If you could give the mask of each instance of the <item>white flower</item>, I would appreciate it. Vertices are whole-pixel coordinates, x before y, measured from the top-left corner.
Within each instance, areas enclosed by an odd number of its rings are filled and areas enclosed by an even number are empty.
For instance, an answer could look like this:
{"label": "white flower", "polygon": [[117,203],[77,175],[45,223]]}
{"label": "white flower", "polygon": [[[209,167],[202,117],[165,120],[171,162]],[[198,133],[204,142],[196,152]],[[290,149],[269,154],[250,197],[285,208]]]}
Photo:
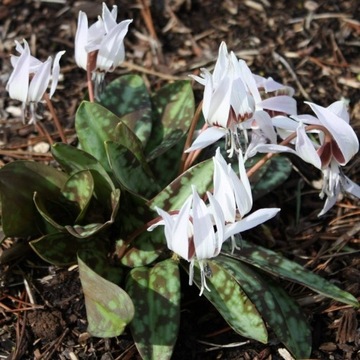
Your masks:
{"label": "white flower", "polygon": [[242,155],[243,154],[239,153],[239,173],[240,177],[238,177],[231,167],[231,165],[226,163],[218,147],[214,159],[214,175],[213,179],[214,185],[214,197],[219,204],[224,214],[225,223],[224,236],[224,241],[231,238],[233,251],[237,247],[235,241],[234,235],[252,228],[274,217],[280,210],[279,208],[274,208],[260,209],[245,217],[251,210],[253,202],[250,184],[246,172]]}
{"label": "white flower", "polygon": [[[206,283],[206,277],[204,268],[207,260],[218,255],[221,249],[223,240],[224,224],[223,215],[219,206],[215,199],[208,193],[210,203],[209,207],[205,205],[204,201],[201,199],[193,186],[192,193],[183,205],[177,214],[170,214],[156,206],[156,210],[163,219],[147,229],[150,231],[159,225],[164,225],[164,230],[168,248],[186,260],[190,262],[189,279],[190,286],[193,281],[193,269],[196,260],[198,262],[201,272],[201,287],[200,296],[205,288],[209,290]],[[213,227],[216,226],[216,231]]]}
{"label": "white flower", "polygon": [[[336,101],[326,108],[315,104],[307,102],[317,116],[303,115],[293,116],[294,120],[281,118],[277,125],[283,128],[287,132],[294,131],[295,121],[297,122],[295,145],[295,150],[285,146],[272,144],[255,146],[254,152],[290,152],[295,154],[322,171],[323,177],[323,187],[319,197],[327,196],[324,206],[319,216],[325,214],[336,202],[338,196],[342,189],[360,199],[360,187],[343,174],[341,167],[347,164],[351,159],[359,150],[359,141],[353,129],[349,123],[349,116],[346,105],[343,101]],[[305,124],[312,126],[312,130],[306,131]]]}
{"label": "white flower", "polygon": [[209,290],[206,283],[206,276],[207,260],[217,256],[221,250],[223,242],[231,237],[233,250],[236,246],[234,236],[239,233],[250,229],[268,220],[276,215],[280,209],[276,208],[261,209],[248,216],[244,217],[252,208],[252,198],[250,186],[243,162],[239,163],[240,179],[225,161],[218,149],[214,158],[214,173],[213,177],[214,185],[214,193],[207,192],[208,205],[203,201],[192,185],[192,192],[179,211],[170,214],[156,206],[155,210],[163,218],[148,228],[149,231],[160,225],[164,225],[164,231],[168,248],[183,258],[190,262],[189,281],[191,286],[193,279],[193,272],[195,261],[199,264],[201,275],[201,295],[205,288]]}
{"label": "white flower", "polygon": [[[276,142],[276,134],[273,128],[270,114],[275,115],[279,113],[296,114],[296,101],[292,98],[293,90],[276,82],[272,78],[267,79],[253,74],[249,68],[243,60],[238,60],[233,52],[228,53],[226,45],[223,41],[219,49],[219,55],[212,75],[207,69],[202,69],[201,76],[191,76],[204,86],[203,113],[206,123],[211,126],[199,135],[187,152],[202,148],[213,143],[229,133],[229,149],[230,156],[240,147],[237,133],[240,129],[243,133],[247,144],[247,130],[252,129],[260,132],[264,137],[272,142]],[[261,98],[260,89],[267,98]]]}
{"label": "white flower", "polygon": [[31,118],[30,122],[34,122],[36,118],[35,111],[36,104],[41,101],[51,81],[51,87],[49,93],[49,98],[51,98],[56,89],[58,81],[60,69],[59,62],[61,57],[66,51],[62,51],[57,53],[54,60],[50,56],[44,63],[31,55],[29,46],[25,39],[23,41],[24,45],[23,46],[16,40],[16,49],[20,54],[19,56],[11,55],[11,63],[14,69],[8,81],[6,88],[11,98],[21,101],[23,105],[23,120],[25,117],[25,112],[27,105],[29,105]]}
{"label": "white flower", "polygon": [[[117,6],[113,6],[112,12],[108,9],[105,3],[103,3],[102,14],[95,23],[88,27],[88,20],[87,15],[80,10],[78,20],[78,25],[75,40],[75,60],[78,66],[87,71],[90,65],[90,71],[93,71],[93,75],[96,81],[95,85],[100,85],[103,80],[105,73],[113,70],[124,61],[125,57],[124,39],[128,31],[128,27],[132,20],[126,20],[116,23],[117,11]],[[89,54],[92,54],[96,57],[92,64],[89,58]]]}

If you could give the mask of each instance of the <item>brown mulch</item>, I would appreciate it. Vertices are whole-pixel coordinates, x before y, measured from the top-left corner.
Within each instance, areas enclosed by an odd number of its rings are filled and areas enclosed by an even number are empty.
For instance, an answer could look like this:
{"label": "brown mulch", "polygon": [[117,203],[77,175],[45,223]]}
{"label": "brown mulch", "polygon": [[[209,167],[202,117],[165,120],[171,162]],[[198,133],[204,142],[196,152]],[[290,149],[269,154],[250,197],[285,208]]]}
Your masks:
{"label": "brown mulch", "polygon": [[[157,0],[150,2],[146,0],[106,2],[109,6],[115,3],[119,6],[119,19],[134,18],[126,42],[127,59],[125,64],[107,76],[107,82],[123,73],[135,72],[142,75],[149,87],[158,88],[172,79],[187,78],[188,73],[197,73],[200,67],[212,68],[221,41],[226,41],[228,48],[247,61],[253,72],[272,77],[295,88],[300,112],[309,111],[303,100],[310,100],[325,106],[343,97],[350,101],[351,123],[360,134],[360,3],[355,0],[336,1],[226,0]],[[89,338],[86,333],[86,316],[81,288],[76,268],[59,269],[42,262],[14,239],[8,239],[1,243],[0,252],[16,246],[0,269],[0,359],[139,359],[138,354],[128,332],[118,338],[106,339]],[[94,18],[100,11],[101,1],[37,1],[3,0],[0,6],[0,165],[18,159],[30,159],[47,162],[52,159],[45,144],[60,140],[44,105],[43,114],[43,133],[21,122],[18,103],[9,99],[4,87],[11,71],[9,55],[14,52],[14,40],[27,39],[37,57],[44,58],[65,48],[66,54],[61,61],[63,78],[54,97],[54,104],[69,142],[76,142],[73,124],[75,111],[86,91],[86,75],[73,61],[73,44],[79,8]],[[280,204],[283,209],[281,221],[266,240],[253,232],[254,241],[278,250],[328,279],[359,298],[360,294],[359,224],[360,214],[358,201],[345,197],[323,218],[316,218],[322,204],[318,197],[317,182],[320,178],[308,167],[299,163],[286,185],[263,200],[270,204]],[[232,332],[209,304],[190,288],[183,306],[179,340],[174,352],[174,359],[285,359],[281,352],[283,347],[272,335],[268,345],[249,342]],[[284,283],[284,287],[299,301],[310,321],[313,331],[313,359],[359,359],[360,353],[359,311],[314,295],[301,287]],[[356,157],[348,166],[347,173],[354,181],[360,182],[360,158]],[[296,220],[295,192],[302,189],[300,214]],[[199,101],[202,95],[201,87],[193,84]],[[349,254],[340,254],[333,249],[345,248]]]}

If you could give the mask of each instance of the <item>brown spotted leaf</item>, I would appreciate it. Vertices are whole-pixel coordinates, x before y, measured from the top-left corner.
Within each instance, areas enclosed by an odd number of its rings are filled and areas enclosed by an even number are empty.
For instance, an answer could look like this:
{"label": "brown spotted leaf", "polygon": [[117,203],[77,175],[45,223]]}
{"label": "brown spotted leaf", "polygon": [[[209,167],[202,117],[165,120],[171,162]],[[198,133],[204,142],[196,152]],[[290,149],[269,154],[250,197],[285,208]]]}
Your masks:
{"label": "brown spotted leaf", "polygon": [[128,294],[118,286],[100,276],[89,267],[78,257],[80,278],[85,298],[85,303],[87,315],[88,325],[87,331],[93,336],[106,338],[120,335],[124,330],[126,326],[132,319],[134,315],[134,306]]}
{"label": "brown spotted leaf", "polygon": [[[208,260],[207,265],[211,272],[211,276],[206,279],[207,284],[210,290],[204,290],[203,294],[215,307],[226,321],[236,332],[245,337],[256,340],[263,343],[267,343],[268,337],[267,330],[264,322],[256,307],[241,287],[231,271],[214,261]],[[200,271],[197,266],[194,272],[194,283],[200,288],[201,283],[200,276]]]}
{"label": "brown spotted leaf", "polygon": [[311,332],[303,312],[299,305],[296,304],[282,288],[274,283],[267,277],[249,266],[239,261],[220,255],[214,261],[220,264],[231,273],[244,290],[279,339],[291,352],[297,358],[309,358],[311,351]]}
{"label": "brown spotted leaf", "polygon": [[171,357],[178,333],[180,318],[180,282],[178,265],[174,260],[171,259],[160,262],[151,268],[145,267],[141,267],[135,268],[131,271],[127,280],[126,289],[133,301],[135,308],[135,315],[130,325],[131,330],[138,350],[144,360],[169,360]]}

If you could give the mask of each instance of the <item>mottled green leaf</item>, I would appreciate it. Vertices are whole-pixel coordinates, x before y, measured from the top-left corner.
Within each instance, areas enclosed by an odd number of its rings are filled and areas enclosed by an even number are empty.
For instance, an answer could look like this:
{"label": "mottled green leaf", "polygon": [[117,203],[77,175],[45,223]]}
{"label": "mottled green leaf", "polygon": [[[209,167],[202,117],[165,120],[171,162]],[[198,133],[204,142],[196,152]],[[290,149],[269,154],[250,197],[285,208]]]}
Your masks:
{"label": "mottled green leaf", "polygon": [[[101,249],[98,245],[97,247],[93,249],[89,248],[79,251],[78,255],[87,265],[89,267],[99,275],[115,284],[119,284],[123,279],[124,269],[118,265],[114,264],[114,262],[109,257],[109,249],[104,246]],[[100,238],[99,240],[103,242]]]}
{"label": "mottled green leaf", "polygon": [[[236,332],[245,337],[256,340],[263,343],[267,343],[268,337],[267,330],[261,316],[255,306],[245,293],[237,281],[232,272],[225,268],[221,264],[208,259],[207,266],[211,272],[211,276],[205,280],[210,290],[204,290],[203,294],[215,307],[226,321]],[[200,288],[201,283],[200,276],[200,271],[197,265],[194,274],[194,283]]]}
{"label": "mottled green leaf", "polygon": [[30,241],[30,245],[35,252],[44,260],[56,266],[64,266],[76,263],[77,259],[77,252],[86,249],[92,249],[92,251],[96,251],[97,247],[102,246],[104,242],[93,239],[78,239],[66,233],[59,233],[49,234],[45,235],[38,239]]}
{"label": "mottled green leaf", "polygon": [[150,135],[152,122],[151,121],[151,103],[149,94],[142,78],[137,75],[124,75],[108,84],[100,96],[100,103],[119,117],[137,136],[144,145],[146,144]]}
{"label": "mottled green leaf", "polygon": [[93,178],[90,171],[85,170],[72,174],[62,190],[62,193],[66,199],[76,204],[79,210],[75,223],[81,222],[86,213],[86,211],[90,203],[94,190],[94,183]]}
{"label": "mottled green leaf", "polygon": [[66,225],[65,228],[69,233],[75,237],[80,238],[86,238],[92,236],[97,233],[105,229],[113,223],[117,214],[119,206],[120,196],[120,189],[115,189],[111,194],[111,202],[112,212],[109,220],[102,223],[93,223],[85,225]]}
{"label": "mottled green leaf", "polygon": [[2,225],[4,233],[8,236],[15,236],[20,237],[35,236],[43,231],[45,224],[41,216],[39,215],[33,202],[34,191],[49,199],[57,199],[60,194],[60,190],[64,185],[67,179],[67,175],[45,164],[28,161],[17,161],[8,164],[0,169],[0,189],[2,212]]}
{"label": "mottled green leaf", "polygon": [[122,145],[108,141],[106,144],[106,150],[111,168],[116,179],[123,188],[132,193],[145,198],[149,198],[159,191],[159,187],[156,183],[154,178],[147,172],[147,163],[145,167],[131,151]]}
{"label": "mottled green leaf", "polygon": [[213,163],[212,159],[208,159],[192,167],[179,176],[156,196],[148,202],[149,207],[154,208],[156,206],[168,211],[181,209],[180,208],[191,193],[191,185],[195,185],[199,194],[205,194],[207,190],[210,190],[213,183]]}
{"label": "mottled green leaf", "polygon": [[[253,197],[255,200],[269,193],[284,183],[288,178],[292,170],[292,165],[290,161],[287,157],[281,156],[275,156],[270,160],[250,178],[251,181]],[[265,155],[262,154],[254,158],[249,159],[246,163],[247,168],[253,165],[258,161]]]}
{"label": "mottled green leaf", "polygon": [[106,203],[110,196],[111,191],[115,189],[113,182],[103,167],[96,158],[84,151],[67,144],[61,143],[57,143],[52,146],[52,154],[64,170],[66,172],[71,175],[82,170],[90,170],[94,181],[94,189],[95,195],[102,203]]}
{"label": "mottled green leaf", "polygon": [[[194,114],[195,104],[194,97],[191,85],[189,81],[179,81],[166,85],[162,88],[152,97],[153,111],[153,126],[150,140],[146,149],[148,155],[151,151],[155,151],[157,156],[164,152],[169,148],[174,145],[181,136],[187,132]],[[167,147],[161,145],[162,151],[153,150],[163,142],[167,142]],[[152,154],[151,159],[156,158]]]}
{"label": "mottled green leaf", "polygon": [[236,250],[232,254],[230,249],[227,250],[223,247],[225,255],[242,261],[250,264],[262,270],[279,277],[298,283],[311,289],[323,295],[347,304],[354,306],[359,306],[358,301],[350,294],[342,290],[330,282],[315,274],[295,262],[289,260],[280,254],[273,251],[244,240],[241,240],[241,250]]}
{"label": "mottled green leaf", "polygon": [[76,132],[82,149],[95,157],[106,171],[111,171],[108,163],[104,145],[106,141],[115,141],[115,129],[119,122],[119,118],[110,111],[99,104],[83,101],[79,107],[76,114],[75,123]]}
{"label": "mottled green leaf", "polygon": [[72,223],[75,218],[78,209],[75,205],[69,202],[65,204],[65,199],[61,199],[60,197],[53,199],[42,196],[39,193],[35,192],[33,197],[33,201],[39,214],[41,215],[46,222],[59,231],[64,231],[64,226],[68,223]]}
{"label": "mottled green leaf", "polygon": [[150,264],[156,260],[162,252],[166,245],[164,235],[163,228],[159,227],[150,232],[146,230],[142,232],[138,237],[129,244],[122,240],[117,241],[115,254],[119,257],[122,265],[130,267],[137,267],[144,266]]}
{"label": "mottled green leaf", "polygon": [[128,294],[118,286],[100,276],[90,268],[78,257],[80,278],[85,298],[85,303],[87,315],[88,325],[87,331],[93,336],[106,338],[120,335],[124,330],[126,326],[132,319],[134,315],[134,306]]}
{"label": "mottled green leaf", "polygon": [[255,305],[262,316],[275,333],[277,337],[292,353],[297,359],[310,357],[311,349],[311,331],[302,310],[279,285],[275,284],[267,277],[259,273],[249,266],[239,261],[219,254],[214,261],[229,271],[236,280],[238,282]]}
{"label": "mottled green leaf", "polygon": [[158,91],[152,99],[153,105],[153,127],[150,139],[147,147],[145,153],[155,176],[162,187],[165,186],[177,176],[181,157],[184,147],[186,134],[192,120],[194,113],[195,104],[192,89],[188,81],[179,81],[171,84],[168,84]]}
{"label": "mottled green leaf", "polygon": [[177,337],[180,319],[180,282],[178,265],[174,260],[170,259],[160,262],[151,268],[145,267],[139,267],[131,270],[127,280],[126,289],[133,301],[135,308],[135,314],[134,318],[130,324],[132,334],[139,352],[144,360],[167,360],[171,358],[172,353]]}

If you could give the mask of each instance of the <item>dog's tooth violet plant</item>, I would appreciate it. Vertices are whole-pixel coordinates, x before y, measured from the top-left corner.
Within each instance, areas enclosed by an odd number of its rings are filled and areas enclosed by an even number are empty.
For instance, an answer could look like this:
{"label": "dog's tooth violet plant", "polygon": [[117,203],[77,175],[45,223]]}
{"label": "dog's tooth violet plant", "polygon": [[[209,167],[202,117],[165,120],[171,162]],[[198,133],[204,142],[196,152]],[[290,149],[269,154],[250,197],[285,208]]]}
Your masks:
{"label": "dog's tooth violet plant", "polygon": [[[298,115],[293,89],[272,79],[253,74],[245,62],[238,59],[222,42],[213,73],[204,68],[195,80],[204,86],[204,100],[196,107],[190,79],[174,81],[151,93],[140,76],[133,74],[122,75],[99,90],[105,73],[112,70],[124,60],[124,38],[131,20],[117,21],[117,7],[110,11],[104,3],[102,14],[89,28],[86,14],[80,11],[75,42],[75,58],[78,65],[88,71],[89,101],[83,101],[78,108],[75,121],[78,146],[66,144],[66,139],[52,145],[52,155],[59,167],[31,161],[13,161],[0,168],[1,222],[4,235],[24,241],[46,262],[59,266],[78,264],[85,300],[89,334],[98,337],[115,337],[130,329],[142,359],[170,359],[178,336],[182,294],[190,289],[180,281],[180,272],[188,273],[189,283],[200,288],[195,297],[202,296],[212,303],[232,329],[241,336],[267,344],[269,328],[296,358],[309,358],[311,353],[311,331],[303,310],[284,290],[279,278],[300,284],[324,296],[354,307],[360,306],[355,297],[283,255],[247,240],[249,232],[256,226],[259,231],[275,222],[281,212],[279,208],[252,209],[261,195],[254,175],[261,171],[261,187],[268,193],[286,181],[291,171],[291,162],[283,153],[292,153],[322,171],[324,179],[321,195],[327,197],[321,216],[331,208],[342,190],[360,198],[359,186],[346,177],[342,169],[358,151],[358,141],[350,123],[347,109],[343,102],[335,102],[327,107],[308,103],[315,115]],[[7,85],[9,96],[30,106],[30,122],[35,120],[35,104],[40,101],[51,79],[50,98],[55,89],[60,70],[59,63],[62,52],[43,63],[31,56],[26,40],[15,45],[20,57],[11,57],[14,68]],[[202,161],[195,160],[202,149],[214,143],[202,157]],[[205,123],[201,130],[196,130],[201,117],[202,111]]]}

